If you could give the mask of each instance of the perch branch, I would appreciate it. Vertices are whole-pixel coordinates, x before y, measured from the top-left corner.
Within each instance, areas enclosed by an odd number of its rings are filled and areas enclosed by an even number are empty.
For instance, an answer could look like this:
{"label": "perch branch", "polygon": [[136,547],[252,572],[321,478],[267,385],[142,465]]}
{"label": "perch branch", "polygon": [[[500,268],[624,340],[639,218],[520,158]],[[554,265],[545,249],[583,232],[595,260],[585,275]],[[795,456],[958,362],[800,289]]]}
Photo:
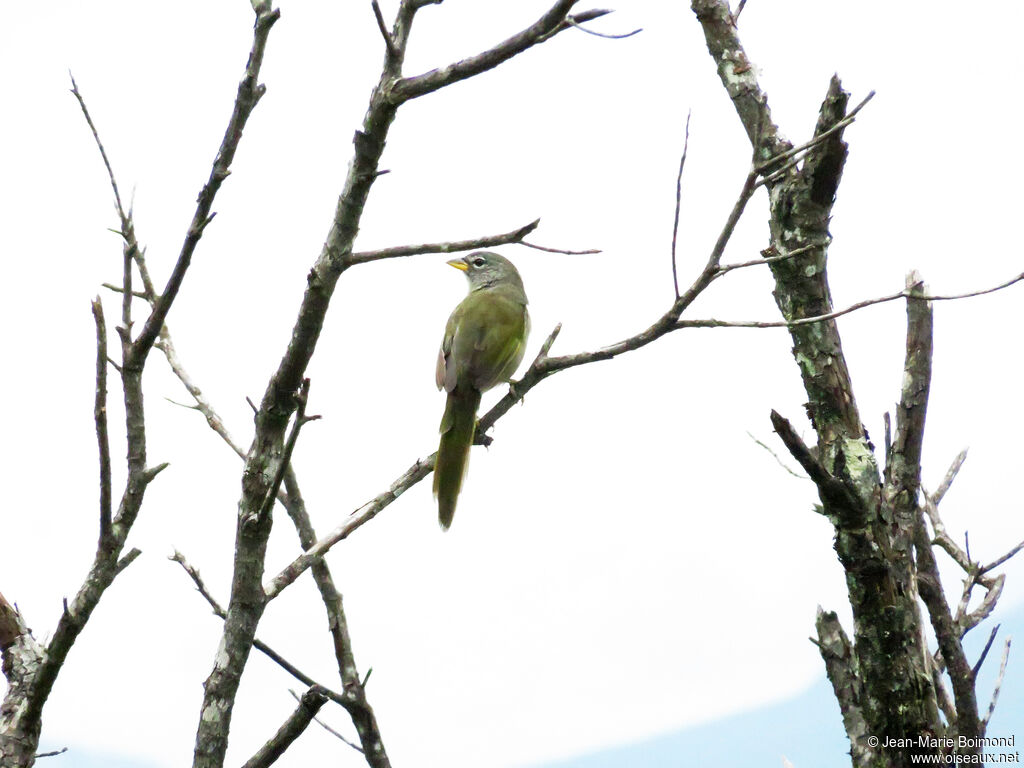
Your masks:
{"label": "perch branch", "polygon": [[431,253],[451,253],[516,243],[521,243],[522,239],[536,229],[541,220],[537,219],[529,224],[506,233],[466,240],[403,246],[353,253],[348,260],[349,264],[360,264],[383,259]]}
{"label": "perch branch", "polygon": [[[753,193],[756,173],[751,169],[704,268],[692,284],[653,325],[639,334],[597,351],[550,358],[547,354],[560,329],[560,324],[543,345],[541,351],[524,375],[494,407],[478,420],[477,431],[478,439],[500,418],[531,389],[541,381],[559,371],[585,364],[611,358],[647,345],[674,329],[679,316],[714,279],[722,256],[746,205]],[[417,460],[388,489],[351,513],[347,520],[309,547],[267,583],[263,589],[266,601],[272,600],[335,545],[374,517],[407,490],[424,478],[432,471],[436,454],[431,454],[425,458]]]}

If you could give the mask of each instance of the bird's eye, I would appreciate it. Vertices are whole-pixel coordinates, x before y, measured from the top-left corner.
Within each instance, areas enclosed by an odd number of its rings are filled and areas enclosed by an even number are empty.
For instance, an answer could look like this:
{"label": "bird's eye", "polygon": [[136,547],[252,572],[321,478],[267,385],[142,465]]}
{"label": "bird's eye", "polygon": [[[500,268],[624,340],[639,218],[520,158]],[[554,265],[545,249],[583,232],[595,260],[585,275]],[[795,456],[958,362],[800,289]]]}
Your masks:
{"label": "bird's eye", "polygon": [[477,257],[472,261],[473,266],[479,268],[485,265],[485,260],[481,257]]}

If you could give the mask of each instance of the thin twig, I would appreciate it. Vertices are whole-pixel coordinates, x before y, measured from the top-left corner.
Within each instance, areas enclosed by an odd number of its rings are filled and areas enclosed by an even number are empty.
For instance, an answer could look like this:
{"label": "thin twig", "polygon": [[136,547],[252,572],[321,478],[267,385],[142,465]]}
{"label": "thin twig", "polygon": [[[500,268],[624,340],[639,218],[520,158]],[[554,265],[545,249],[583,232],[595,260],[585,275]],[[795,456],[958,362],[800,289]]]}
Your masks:
{"label": "thin twig", "polygon": [[528,224],[507,233],[465,240],[402,246],[354,253],[346,260],[348,264],[358,264],[385,259],[431,253],[451,253],[518,243],[526,236],[535,230],[540,222],[540,218]]}
{"label": "thin twig", "polygon": [[319,415],[306,417],[305,412],[310,384],[310,378],[304,378],[295,397],[297,405],[295,417],[291,430],[288,436],[272,482],[257,513],[257,519],[262,519],[269,513],[279,492],[286,471],[290,463],[299,432],[306,423],[320,419]]}
{"label": "thin twig", "polygon": [[105,149],[101,141],[94,123],[73,76],[69,70],[69,76],[72,83],[71,93],[75,96],[78,102],[99,150],[112,187],[117,211],[122,221],[126,218],[124,212],[117,183]]}
{"label": "thin twig", "polygon": [[988,709],[981,722],[983,733],[988,724],[996,706],[1004,678],[1012,640],[1012,637],[1008,636],[1006,640],[999,670]]}
{"label": "thin twig", "polygon": [[678,301],[680,295],[679,285],[677,273],[677,239],[681,205],[682,178],[688,151],[690,121],[692,114],[692,110],[688,110],[685,127],[684,146],[681,156],[677,175],[675,193],[675,203],[671,244],[671,261],[673,282],[675,297]]}
{"label": "thin twig", "polygon": [[69,748],[67,747],[60,748],[62,749],[46,752],[38,753],[34,756],[36,760],[37,759],[56,756],[63,754],[67,752]]}
{"label": "thin twig", "polygon": [[607,39],[624,39],[635,35],[643,31],[642,27],[627,33],[617,34],[604,33],[591,30],[583,26],[574,18],[570,16],[566,20],[569,25],[581,31],[591,35]]}
{"label": "thin twig", "polygon": [[389,58],[396,58],[401,56],[393,38],[388,30],[379,5],[377,0],[371,0],[371,5],[378,28],[385,42]]}
{"label": "thin twig", "polygon": [[[364,751],[360,746],[348,740],[345,736],[317,717],[312,719],[325,730],[353,749],[362,754]],[[289,692],[296,701],[301,701],[300,696],[293,690],[289,688]]]}
{"label": "thin twig", "polygon": [[979,573],[984,574],[992,570],[1006,562],[1024,549],[1024,540],[1008,552],[990,563],[979,568]]}
{"label": "thin twig", "polygon": [[269,740],[244,764],[242,768],[266,768],[274,763],[306,729],[327,700],[325,692],[315,685],[309,688],[301,698],[296,709],[280,727],[273,737]]}
{"label": "thin twig", "polygon": [[[875,95],[875,91],[871,91],[868,95],[843,118],[829,128],[803,144],[776,155],[757,165],[757,169],[759,173],[772,169],[758,182],[758,186],[770,184],[782,176],[787,171],[799,163],[805,153],[816,146],[822,143],[832,135],[842,130],[855,121],[857,115]],[[787,161],[780,167],[776,164]]]}
{"label": "thin twig", "polygon": [[[766,265],[790,259],[816,249],[825,247],[829,244],[816,242],[805,245],[797,248],[784,254],[768,256],[744,262],[718,266],[718,276],[723,275],[733,270],[762,265]],[[774,249],[767,249],[762,253],[769,253]]]}
{"label": "thin twig", "polygon": [[541,251],[569,255],[589,255],[602,253],[601,249],[568,250],[542,246],[524,241],[520,241],[515,244]]}
{"label": "thin twig", "polygon": [[837,515],[836,527],[849,529],[862,528],[867,517],[867,511],[862,500],[841,478],[833,476],[822,464],[818,456],[808,448],[806,444],[796,432],[791,423],[773,409],[769,417],[775,430],[791,455],[795,458],[818,488],[824,512]]}
{"label": "thin twig", "polygon": [[923,492],[925,510],[931,524],[933,532],[933,539],[961,568],[966,573],[973,573],[974,568],[967,555],[950,537],[940,516],[934,498],[940,494],[930,495],[922,488]]}
{"label": "thin twig", "polygon": [[[347,709],[350,703],[348,698],[343,694],[333,691],[317,682],[299,669],[266,643],[257,638],[253,642],[253,646],[291,675],[308,687],[319,686],[329,698]],[[193,582],[197,590],[210,606],[214,614],[222,620],[226,620],[226,612],[209,590],[197,569],[191,565],[181,553],[176,550],[168,559],[179,564]]]}
{"label": "thin twig", "polygon": [[747,431],[746,434],[759,446],[768,452],[777,462],[783,469],[793,476],[799,479],[806,480],[810,479],[807,475],[802,475],[795,471],[785,464],[775,451],[769,446],[754,436],[751,432]]}
{"label": "thin twig", "polygon": [[966,447],[957,455],[936,491],[931,497],[932,503],[937,507],[940,503],[950,488],[967,457],[968,451]]}
{"label": "thin twig", "polygon": [[[817,316],[801,318],[790,321],[722,321],[715,319],[691,320],[679,320],[676,324],[675,328],[790,328],[822,322],[846,315],[869,306],[912,297],[908,289],[896,293],[855,303],[843,309]],[[1024,272],[993,287],[961,294],[912,296],[914,298],[926,301],[951,301],[965,299],[992,293],[1004,289],[1024,280]]]}
{"label": "thin twig", "polygon": [[978,608],[966,615],[960,623],[961,629],[960,637],[962,638],[971,630],[991,615],[995,608],[998,600],[1000,598],[1005,581],[1005,574],[1000,574],[992,580],[990,585],[985,584],[987,591]]}
{"label": "thin twig", "polygon": [[972,668],[972,675],[976,678],[987,656],[1001,625],[997,624],[991,631],[990,635],[982,651],[978,660]]}
{"label": "thin twig", "polygon": [[[124,294],[124,289],[120,286],[118,286],[105,282],[100,284],[101,286],[113,292]],[[147,299],[149,298],[148,293],[141,291],[136,291],[132,290],[131,295],[136,298]]]}

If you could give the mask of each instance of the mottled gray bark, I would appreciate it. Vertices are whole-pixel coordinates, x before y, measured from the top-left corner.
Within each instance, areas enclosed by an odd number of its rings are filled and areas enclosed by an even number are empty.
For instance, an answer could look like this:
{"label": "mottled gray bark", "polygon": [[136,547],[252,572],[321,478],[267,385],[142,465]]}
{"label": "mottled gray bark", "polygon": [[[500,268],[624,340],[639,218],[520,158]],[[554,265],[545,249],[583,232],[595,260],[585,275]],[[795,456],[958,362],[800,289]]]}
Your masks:
{"label": "mottled gray bark", "polygon": [[[883,473],[876,463],[873,446],[861,421],[835,318],[806,323],[799,320],[830,315],[834,311],[827,276],[830,216],[848,153],[843,134],[849,101],[837,77],[833,77],[819,112],[814,143],[799,162],[792,162],[793,148],[773,122],[766,97],[738,38],[736,23],[725,0],[691,0],[711,54],[767,178],[770,206],[770,256],[799,253],[795,258],[768,258],[775,284],[774,299],[790,331],[793,352],[807,397],[806,410],[818,440],[814,449],[805,447],[787,421],[773,413],[775,429],[818,487],[823,511],[835,528],[835,549],[845,572],[854,625],[852,645],[832,613],[818,613],[818,643],[843,714],[855,766],[906,766],[914,753],[936,755],[946,750],[922,744],[898,749],[873,748],[865,741],[940,736],[978,736],[980,726],[971,671],[964,658],[961,637],[938,580],[920,501],[920,463],[931,371],[931,309],[928,301],[911,297],[924,294],[916,276],[908,284],[907,354],[895,435]],[[940,716],[940,700],[945,701],[924,636],[918,594],[924,599],[953,683],[956,719],[947,727]],[[974,747],[954,750],[974,754]]]}

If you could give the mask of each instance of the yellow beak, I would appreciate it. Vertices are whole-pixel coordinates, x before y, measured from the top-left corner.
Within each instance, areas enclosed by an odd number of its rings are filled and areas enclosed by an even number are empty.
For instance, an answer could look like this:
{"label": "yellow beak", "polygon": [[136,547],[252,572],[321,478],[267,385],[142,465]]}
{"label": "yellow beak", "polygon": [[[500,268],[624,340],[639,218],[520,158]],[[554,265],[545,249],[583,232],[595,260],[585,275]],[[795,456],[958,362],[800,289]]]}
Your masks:
{"label": "yellow beak", "polygon": [[445,262],[449,265],[453,267],[462,271],[468,271],[468,266],[463,260],[459,259],[455,259]]}

